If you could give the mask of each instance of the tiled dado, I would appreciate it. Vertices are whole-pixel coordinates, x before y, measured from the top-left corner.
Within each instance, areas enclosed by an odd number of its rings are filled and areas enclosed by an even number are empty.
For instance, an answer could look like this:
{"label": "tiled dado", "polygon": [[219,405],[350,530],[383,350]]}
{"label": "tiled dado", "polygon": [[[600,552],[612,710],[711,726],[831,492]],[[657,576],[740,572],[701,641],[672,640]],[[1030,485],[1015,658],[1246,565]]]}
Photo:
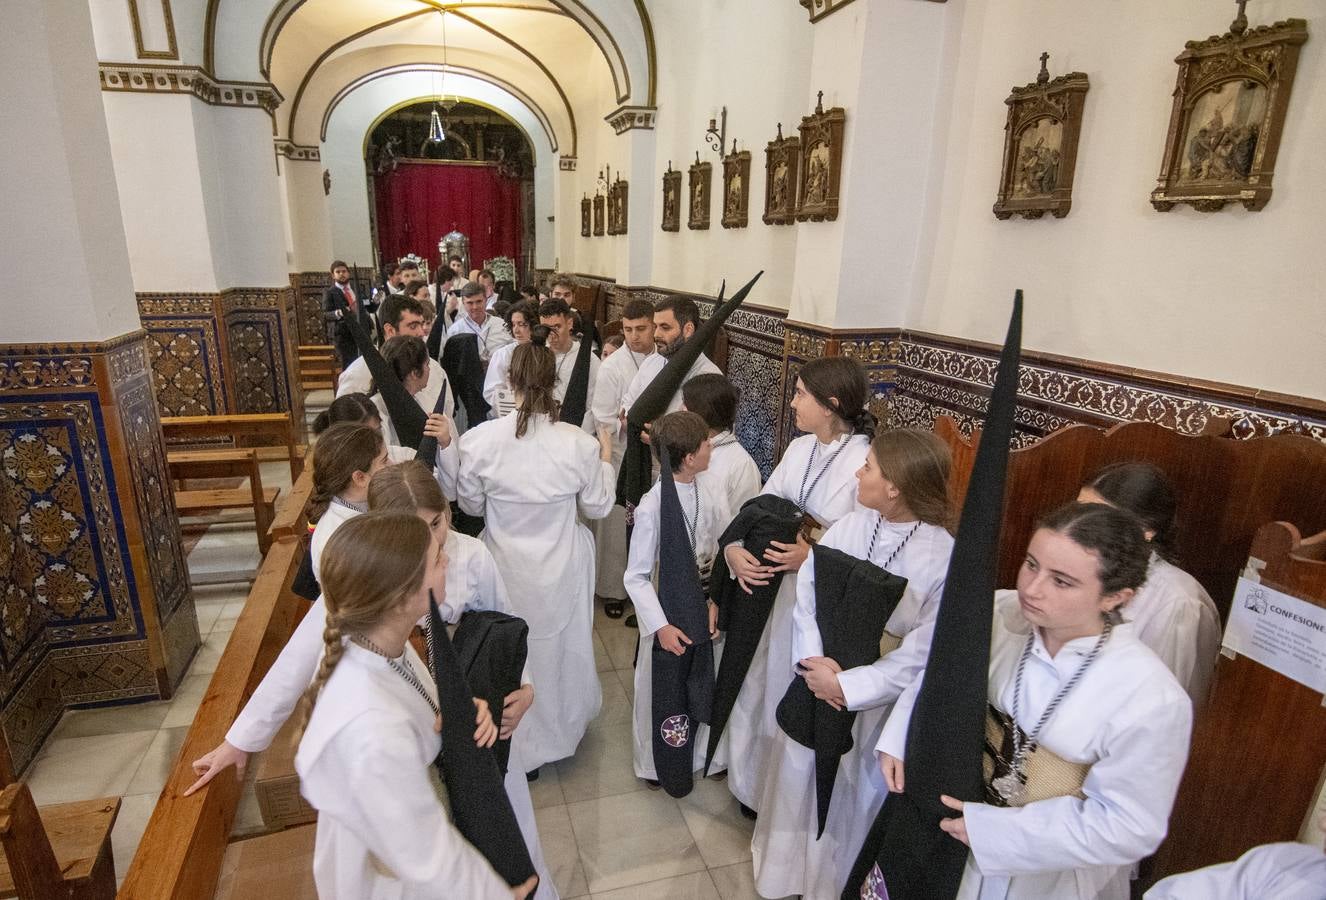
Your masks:
{"label": "tiled dado", "polygon": [[[295,297],[298,345],[329,345],[329,341],[323,311],[324,293],[331,280],[328,271],[309,272],[290,273],[291,284]],[[374,280],[372,268],[352,267],[352,276],[357,293],[371,295]]]}
{"label": "tiled dado", "polygon": [[140,319],[149,339],[147,344],[160,414],[169,416],[241,413],[291,412],[302,419],[302,396],[297,373],[298,312],[293,290],[278,288],[237,288],[218,293],[139,293],[137,297]]}
{"label": "tiled dado", "polygon": [[170,696],[200,641],[165,459],[144,331],[97,343],[0,345],[0,629],[0,725],[7,757],[0,764],[21,772],[65,708]]}

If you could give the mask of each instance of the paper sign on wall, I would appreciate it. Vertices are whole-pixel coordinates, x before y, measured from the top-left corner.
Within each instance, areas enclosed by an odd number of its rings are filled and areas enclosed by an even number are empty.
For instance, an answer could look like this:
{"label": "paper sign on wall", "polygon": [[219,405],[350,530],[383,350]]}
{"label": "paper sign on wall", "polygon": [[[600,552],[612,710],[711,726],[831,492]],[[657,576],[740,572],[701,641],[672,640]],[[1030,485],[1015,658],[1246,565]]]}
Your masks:
{"label": "paper sign on wall", "polygon": [[1261,664],[1319,692],[1326,693],[1326,609],[1245,578],[1239,578],[1223,640],[1224,647],[1249,657]]}

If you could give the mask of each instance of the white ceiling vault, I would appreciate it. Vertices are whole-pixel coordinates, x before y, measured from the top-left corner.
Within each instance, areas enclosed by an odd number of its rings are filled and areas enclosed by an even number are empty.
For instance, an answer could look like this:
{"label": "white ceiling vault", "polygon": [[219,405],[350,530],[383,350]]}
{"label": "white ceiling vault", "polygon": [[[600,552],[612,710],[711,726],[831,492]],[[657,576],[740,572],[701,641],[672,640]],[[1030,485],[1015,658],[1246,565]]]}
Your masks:
{"label": "white ceiling vault", "polygon": [[358,87],[388,73],[428,72],[433,91],[464,98],[455,86],[482,80],[498,87],[532,115],[543,134],[530,134],[532,139],[546,138],[554,153],[575,157],[578,140],[577,110],[589,126],[601,122],[616,107],[600,109],[606,96],[622,105],[654,107],[655,64],[652,26],[643,0],[206,0],[203,67],[217,79],[272,83],[285,99],[275,113],[277,138],[308,146],[324,139],[333,107]]}

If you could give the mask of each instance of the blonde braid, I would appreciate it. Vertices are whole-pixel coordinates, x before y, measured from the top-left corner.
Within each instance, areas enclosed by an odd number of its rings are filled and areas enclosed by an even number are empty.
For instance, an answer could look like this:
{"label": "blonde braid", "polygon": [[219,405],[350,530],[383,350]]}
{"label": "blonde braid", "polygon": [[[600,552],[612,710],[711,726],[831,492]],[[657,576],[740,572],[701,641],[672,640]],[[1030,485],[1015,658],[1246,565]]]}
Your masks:
{"label": "blonde braid", "polygon": [[293,742],[297,748],[310,720],[314,706],[320,693],[345,652],[340,628],[335,614],[329,609],[327,615],[327,621],[323,634],[324,649],[317,673],[301,698],[298,709],[298,721]]}

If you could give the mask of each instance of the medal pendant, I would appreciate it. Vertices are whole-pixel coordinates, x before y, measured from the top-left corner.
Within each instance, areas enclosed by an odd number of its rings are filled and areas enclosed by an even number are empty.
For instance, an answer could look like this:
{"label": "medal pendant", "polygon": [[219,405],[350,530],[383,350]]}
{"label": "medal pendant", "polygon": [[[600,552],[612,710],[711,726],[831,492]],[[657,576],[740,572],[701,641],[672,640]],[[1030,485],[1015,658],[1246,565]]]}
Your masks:
{"label": "medal pendant", "polygon": [[1010,772],[994,779],[991,784],[997,794],[1009,803],[1016,801],[1025,793],[1025,784],[1015,771]]}

